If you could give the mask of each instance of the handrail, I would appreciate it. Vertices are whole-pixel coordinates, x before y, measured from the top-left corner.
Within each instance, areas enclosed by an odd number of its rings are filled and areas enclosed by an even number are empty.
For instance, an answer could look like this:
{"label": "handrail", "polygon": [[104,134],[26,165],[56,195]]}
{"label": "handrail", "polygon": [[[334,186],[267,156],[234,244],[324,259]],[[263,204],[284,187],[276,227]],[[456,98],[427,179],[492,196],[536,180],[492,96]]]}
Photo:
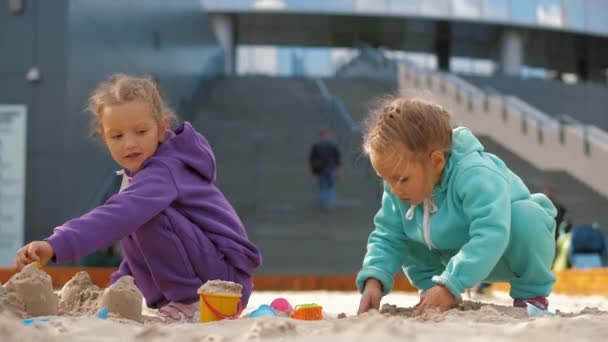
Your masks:
{"label": "handrail", "polygon": [[[589,144],[592,143],[598,147],[608,150],[608,133],[596,126],[592,125],[586,124],[568,115],[562,114],[556,117],[551,116],[545,113],[517,97],[508,95],[504,95],[495,89],[489,88],[482,90],[466,81],[452,74],[436,72],[444,81],[452,83],[456,87],[457,93],[461,93],[471,97],[468,99],[487,99],[489,94],[500,97],[506,105],[505,109],[514,109],[521,113],[525,120],[533,120],[539,123],[544,130],[563,129],[563,126],[575,126],[580,128],[585,144],[585,153],[589,153]],[[430,73],[409,61],[401,61],[397,62],[412,68],[421,77],[430,76]]]}
{"label": "handrail", "polygon": [[555,119],[546,114],[517,97],[508,95],[503,95],[505,102],[510,105],[515,109],[520,111],[524,117],[528,118],[532,118],[544,125],[550,125],[555,122]]}
{"label": "handrail", "polygon": [[608,133],[605,131],[594,125],[587,125],[587,132],[589,136],[590,140],[592,140],[599,147],[607,151],[608,151]]}
{"label": "handrail", "polygon": [[588,125],[573,117],[567,114],[561,114],[557,116],[560,126],[575,126],[580,127],[583,131],[584,141],[588,144],[591,139],[595,144],[600,145],[604,148],[608,149],[608,133],[593,125]]}
{"label": "handrail", "polygon": [[[586,124],[568,115],[551,116],[518,98],[513,96],[500,94],[493,90],[485,88],[484,92],[483,105],[485,112],[496,114],[497,111],[502,111],[502,119],[506,121],[512,111],[521,123],[521,134],[533,137],[528,131],[530,122],[534,123],[537,142],[534,146],[528,145],[531,140],[512,139],[510,135],[516,131],[500,132],[505,134],[497,134],[497,139],[525,159],[541,168],[546,168],[550,170],[559,169],[566,171],[576,178],[604,196],[608,197],[608,188],[603,175],[608,151],[608,133],[593,125]],[[459,104],[455,109],[465,120],[476,120],[471,116],[466,115],[466,111],[475,111],[474,101],[479,93],[464,80],[460,80],[454,75],[446,77],[442,73],[423,69],[412,63],[403,63],[399,75],[401,81],[411,84],[416,87],[428,80],[428,87],[439,88],[449,102],[462,103],[462,98],[466,97],[467,106],[463,107]],[[485,134],[499,133],[481,123],[477,127],[475,121],[468,122],[477,128]],[[497,117],[493,116],[488,123],[500,126],[505,124],[496,121]],[[554,146],[555,150],[547,151],[542,145]],[[554,151],[562,151],[559,155],[552,156]],[[490,107],[491,104],[499,104],[499,108]],[[517,128],[510,123],[511,130]],[[438,80],[439,84],[433,82]],[[491,101],[495,99],[500,102]]]}
{"label": "handrail", "polygon": [[314,80],[323,98],[334,108],[335,108],[350,132],[354,133],[359,131],[359,127],[354,121],[350,113],[344,104],[341,98],[335,96],[330,93],[325,83],[322,79],[318,78]]}
{"label": "handrail", "polygon": [[351,132],[357,132],[359,129],[358,125],[355,123],[353,119],[341,98],[337,97],[334,96],[334,101],[337,109],[344,121],[349,128]]}
{"label": "handrail", "polygon": [[[325,101],[331,112],[326,118],[330,121],[328,123],[335,133],[339,144],[344,150],[351,152],[353,148],[353,145],[360,135],[360,130],[358,125],[354,121],[350,113],[346,107],[342,99],[330,93],[325,83],[322,79],[315,79],[315,83],[322,97]],[[353,163],[356,161],[353,158]]]}
{"label": "handrail", "polygon": [[329,92],[329,91],[324,81],[318,78],[315,81],[315,83],[320,91],[321,94],[324,99],[329,100],[330,100],[332,96]]}
{"label": "handrail", "polygon": [[465,93],[478,98],[478,99],[482,99],[486,96],[485,92],[476,86],[471,84],[456,76],[455,75],[442,73],[442,77],[450,81],[455,84],[460,89],[464,89]]}

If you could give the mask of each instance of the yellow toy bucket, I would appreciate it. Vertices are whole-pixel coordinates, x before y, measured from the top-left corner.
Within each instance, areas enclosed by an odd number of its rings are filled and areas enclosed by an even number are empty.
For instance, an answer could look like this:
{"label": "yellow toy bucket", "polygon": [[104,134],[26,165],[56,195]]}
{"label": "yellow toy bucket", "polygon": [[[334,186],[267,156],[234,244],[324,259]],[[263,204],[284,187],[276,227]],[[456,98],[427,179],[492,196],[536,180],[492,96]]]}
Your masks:
{"label": "yellow toy bucket", "polygon": [[223,319],[237,319],[242,312],[241,295],[221,294],[199,292],[200,300],[200,317],[199,321],[202,323],[222,320]]}

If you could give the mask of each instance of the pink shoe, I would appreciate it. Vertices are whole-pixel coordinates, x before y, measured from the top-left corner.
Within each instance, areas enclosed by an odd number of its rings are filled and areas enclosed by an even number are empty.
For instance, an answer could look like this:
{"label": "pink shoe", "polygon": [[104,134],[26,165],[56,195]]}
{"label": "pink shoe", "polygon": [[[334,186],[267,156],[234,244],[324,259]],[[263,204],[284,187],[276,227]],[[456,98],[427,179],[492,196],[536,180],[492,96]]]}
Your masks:
{"label": "pink shoe", "polygon": [[176,302],[170,302],[170,303],[160,308],[157,315],[160,320],[165,323],[191,323],[199,321],[199,316],[198,307],[199,303],[197,302],[191,304],[187,304]]}
{"label": "pink shoe", "polygon": [[520,298],[514,299],[513,304],[514,307],[526,308],[528,303],[544,311],[548,310],[549,302],[546,297],[542,296],[535,296],[537,297],[529,298]]}

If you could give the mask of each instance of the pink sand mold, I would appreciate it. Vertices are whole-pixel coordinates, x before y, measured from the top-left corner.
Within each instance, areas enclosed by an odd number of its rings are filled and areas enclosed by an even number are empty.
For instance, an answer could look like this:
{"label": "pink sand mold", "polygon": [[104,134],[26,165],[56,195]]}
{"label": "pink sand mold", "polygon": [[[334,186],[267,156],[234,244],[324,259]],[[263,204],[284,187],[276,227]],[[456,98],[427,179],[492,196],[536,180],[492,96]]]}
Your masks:
{"label": "pink sand mold", "polygon": [[278,297],[271,302],[270,306],[274,309],[279,312],[289,312],[293,311],[293,307],[291,305],[285,298],[279,297]]}

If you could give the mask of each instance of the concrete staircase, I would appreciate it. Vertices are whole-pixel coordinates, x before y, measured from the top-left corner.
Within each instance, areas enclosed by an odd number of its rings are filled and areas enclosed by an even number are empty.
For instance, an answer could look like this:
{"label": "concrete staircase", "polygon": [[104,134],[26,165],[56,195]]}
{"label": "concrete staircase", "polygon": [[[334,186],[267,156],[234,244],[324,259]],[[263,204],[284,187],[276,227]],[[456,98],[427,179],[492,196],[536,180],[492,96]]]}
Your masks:
{"label": "concrete staircase", "polygon": [[359,123],[364,119],[371,109],[375,107],[380,100],[388,95],[394,95],[397,90],[397,84],[393,81],[374,79],[369,79],[358,77],[338,77],[325,79],[325,81],[329,90],[332,94],[341,98],[352,116],[354,121]]}
{"label": "concrete staircase", "polygon": [[352,149],[342,145],[345,175],[338,183],[338,201],[336,210],[328,215],[321,214],[317,208],[316,199],[317,188],[316,179],[308,174],[308,155],[311,144],[317,139],[319,129],[327,124],[327,115],[338,115],[329,111],[314,82],[306,79],[253,77],[218,79],[207,95],[208,100],[201,106],[192,124],[208,138],[215,152],[218,166],[218,184],[238,211],[246,226],[251,237],[263,251],[264,263],[260,273],[352,274],[359,269],[365,250],[365,243],[373,225],[373,217],[379,206],[380,181],[371,175],[367,161]]}
{"label": "concrete staircase", "polygon": [[[350,146],[341,145],[345,175],[338,183],[338,201],[336,211],[326,216],[318,211],[316,201],[317,183],[308,173],[308,155],[310,146],[317,138],[319,129],[339,115],[330,109],[313,80],[290,78],[274,78],[253,76],[221,79],[214,82],[212,87],[205,90],[205,99],[192,119],[193,125],[207,137],[215,151],[218,167],[218,184],[235,207],[245,224],[251,238],[262,251],[264,259],[260,274],[352,274],[358,271],[366,249],[367,238],[373,227],[373,218],[380,205],[381,183],[370,168],[368,159],[360,153],[360,135],[353,136]],[[533,191],[540,191],[546,183],[559,187],[559,197],[576,223],[585,223],[593,221],[608,222],[605,199],[564,172],[543,172],[487,137],[479,137],[487,150],[500,156],[515,172],[519,174]],[[391,82],[349,78],[332,78],[325,81],[330,92],[341,97],[356,123],[361,122],[375,98],[394,91]]]}
{"label": "concrete staircase", "polygon": [[495,154],[505,161],[509,168],[521,177],[530,190],[534,192],[541,192],[545,186],[550,186],[556,190],[558,199],[564,206],[567,210],[566,217],[572,221],[574,225],[586,224],[590,224],[596,221],[600,223],[602,230],[608,234],[608,200],[596,192],[567,173],[562,171],[544,171],[537,168],[508,150],[499,144],[490,137],[484,136],[478,136],[486,151]]}

